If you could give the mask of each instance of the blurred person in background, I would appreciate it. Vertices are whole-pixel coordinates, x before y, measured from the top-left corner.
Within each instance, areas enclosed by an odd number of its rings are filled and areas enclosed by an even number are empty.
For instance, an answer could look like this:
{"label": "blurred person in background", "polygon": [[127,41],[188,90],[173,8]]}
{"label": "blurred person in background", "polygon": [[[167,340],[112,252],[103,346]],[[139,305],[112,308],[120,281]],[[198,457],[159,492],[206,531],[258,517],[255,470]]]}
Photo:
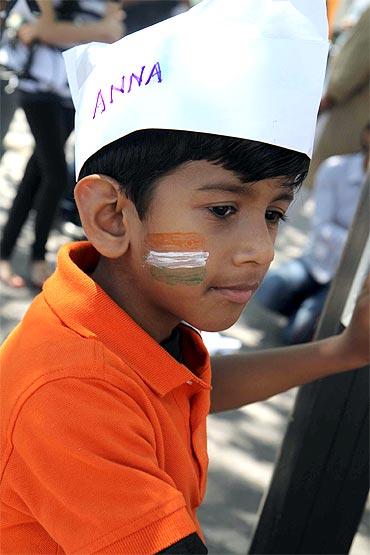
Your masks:
{"label": "blurred person in background", "polygon": [[340,0],[326,0],[327,14],[328,18],[329,32],[329,38],[331,39],[333,35],[333,31],[334,23],[340,4]]}
{"label": "blurred person in background", "polygon": [[308,246],[300,257],[282,264],[268,273],[255,295],[255,299],[260,305],[288,317],[288,322],[283,331],[283,340],[286,345],[309,342],[312,338],[332,280],[335,275],[357,205],[366,171],[369,165],[370,143],[370,121],[361,133],[361,151],[354,154],[333,156],[322,163],[316,175],[314,191],[315,208]]}
{"label": "blurred person in background", "polygon": [[[64,150],[64,145],[74,127],[74,111],[68,86],[62,51],[72,45],[94,41],[111,43],[119,39],[124,35],[124,13],[119,3],[101,0],[39,0],[30,4],[25,0],[18,0],[13,3],[12,9],[23,11],[23,17],[29,21],[20,27],[18,34],[22,43],[29,46],[30,56],[26,73],[19,79],[18,90],[20,104],[24,111],[35,141],[34,151],[28,162],[6,222],[0,246],[0,281],[12,287],[21,287],[25,285],[24,278],[13,273],[10,260],[22,228],[32,208],[36,208],[35,229],[35,236],[32,248],[29,274],[31,283],[38,289],[52,272],[45,258],[46,252],[46,244],[59,202],[67,183],[67,168]],[[31,10],[36,3],[39,9],[39,14]]]}
{"label": "blurred person in background", "polygon": [[185,11],[191,7],[191,4],[189,0],[123,0],[122,5],[126,14],[125,25],[126,23],[126,34],[130,34],[149,26],[179,14],[180,13]]}
{"label": "blurred person in background", "polygon": [[344,39],[343,32],[344,31],[348,30],[355,25],[363,13],[370,5],[370,0],[330,0],[328,1],[336,3],[335,9],[332,10],[333,14],[332,18],[333,38],[334,42],[339,35]]}
{"label": "blurred person in background", "polygon": [[318,126],[321,130],[316,137],[316,141],[308,175],[304,183],[305,187],[312,187],[316,173],[320,165],[324,160],[333,155],[355,153],[360,149],[359,139],[364,121],[368,120],[370,92],[369,88],[370,66],[370,7],[368,6],[362,13],[357,22],[346,34],[345,39],[341,45],[334,49],[329,64],[327,82],[320,106]]}

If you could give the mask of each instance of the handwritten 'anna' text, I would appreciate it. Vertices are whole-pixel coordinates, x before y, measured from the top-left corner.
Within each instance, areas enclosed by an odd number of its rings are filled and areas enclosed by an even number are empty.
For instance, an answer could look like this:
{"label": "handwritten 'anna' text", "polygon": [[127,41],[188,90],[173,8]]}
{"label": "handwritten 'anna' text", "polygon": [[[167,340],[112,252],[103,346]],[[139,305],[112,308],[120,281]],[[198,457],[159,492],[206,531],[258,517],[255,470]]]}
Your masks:
{"label": "handwritten 'anna' text", "polygon": [[[156,78],[158,83],[162,83],[162,75],[159,62],[156,62],[153,66],[150,71],[146,71],[146,66],[142,66],[140,73],[137,74],[133,73],[126,79],[125,75],[122,76],[120,86],[117,86],[113,84],[110,85],[110,93],[105,92],[105,98],[102,89],[99,90],[97,94],[93,116],[94,120],[97,114],[102,114],[106,109],[108,105],[113,103],[117,97],[117,93],[124,94],[128,94],[137,87],[141,87],[142,83],[145,86],[149,84],[152,79]],[[125,82],[127,86],[127,90],[125,90]]]}

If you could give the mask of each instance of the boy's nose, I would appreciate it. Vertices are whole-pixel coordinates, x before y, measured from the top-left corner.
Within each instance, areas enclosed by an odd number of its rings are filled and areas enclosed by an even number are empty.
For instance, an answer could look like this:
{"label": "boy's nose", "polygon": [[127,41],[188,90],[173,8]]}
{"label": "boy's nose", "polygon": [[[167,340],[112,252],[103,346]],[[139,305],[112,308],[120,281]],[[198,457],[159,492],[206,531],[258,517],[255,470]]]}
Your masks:
{"label": "boy's nose", "polygon": [[270,265],[274,257],[274,241],[264,219],[263,225],[253,226],[247,226],[239,237],[238,245],[239,245],[238,249],[234,251],[233,262],[237,267],[246,263],[254,263],[260,265],[266,266]]}

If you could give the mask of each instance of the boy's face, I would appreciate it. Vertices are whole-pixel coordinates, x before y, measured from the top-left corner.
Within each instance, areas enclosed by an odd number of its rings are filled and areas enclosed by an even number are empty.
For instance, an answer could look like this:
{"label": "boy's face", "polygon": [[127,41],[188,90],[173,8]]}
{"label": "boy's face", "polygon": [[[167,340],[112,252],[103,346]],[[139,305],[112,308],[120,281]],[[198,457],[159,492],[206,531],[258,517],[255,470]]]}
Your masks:
{"label": "boy's face", "polygon": [[159,335],[164,337],[181,319],[202,330],[215,331],[229,328],[237,319],[268,269],[274,255],[274,245],[279,221],[286,211],[292,199],[292,189],[282,185],[282,179],[268,179],[245,186],[233,172],[206,161],[187,162],[178,168],[170,175],[158,180],[147,217],[142,221],[137,217],[136,210],[129,209],[127,222],[130,240],[126,253],[115,262],[116,273],[114,289],[119,302],[142,327],[158,338],[158,328],[164,331]]}

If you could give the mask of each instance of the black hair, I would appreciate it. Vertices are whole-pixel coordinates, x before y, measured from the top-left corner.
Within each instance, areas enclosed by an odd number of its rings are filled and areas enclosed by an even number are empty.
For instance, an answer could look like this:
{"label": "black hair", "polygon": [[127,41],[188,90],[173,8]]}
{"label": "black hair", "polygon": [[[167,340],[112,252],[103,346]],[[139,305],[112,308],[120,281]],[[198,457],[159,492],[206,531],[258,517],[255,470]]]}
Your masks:
{"label": "black hair", "polygon": [[297,188],[307,175],[310,160],[305,154],[269,144],[243,139],[196,132],[152,129],[135,132],[117,140],[102,148],[87,160],[80,171],[79,178],[96,173],[112,177],[120,184],[124,193],[135,205],[139,216],[142,220],[147,213],[155,186],[156,180],[169,174],[182,164],[191,161],[207,160],[235,173],[242,182],[248,183],[275,177],[284,177],[284,185]]}

